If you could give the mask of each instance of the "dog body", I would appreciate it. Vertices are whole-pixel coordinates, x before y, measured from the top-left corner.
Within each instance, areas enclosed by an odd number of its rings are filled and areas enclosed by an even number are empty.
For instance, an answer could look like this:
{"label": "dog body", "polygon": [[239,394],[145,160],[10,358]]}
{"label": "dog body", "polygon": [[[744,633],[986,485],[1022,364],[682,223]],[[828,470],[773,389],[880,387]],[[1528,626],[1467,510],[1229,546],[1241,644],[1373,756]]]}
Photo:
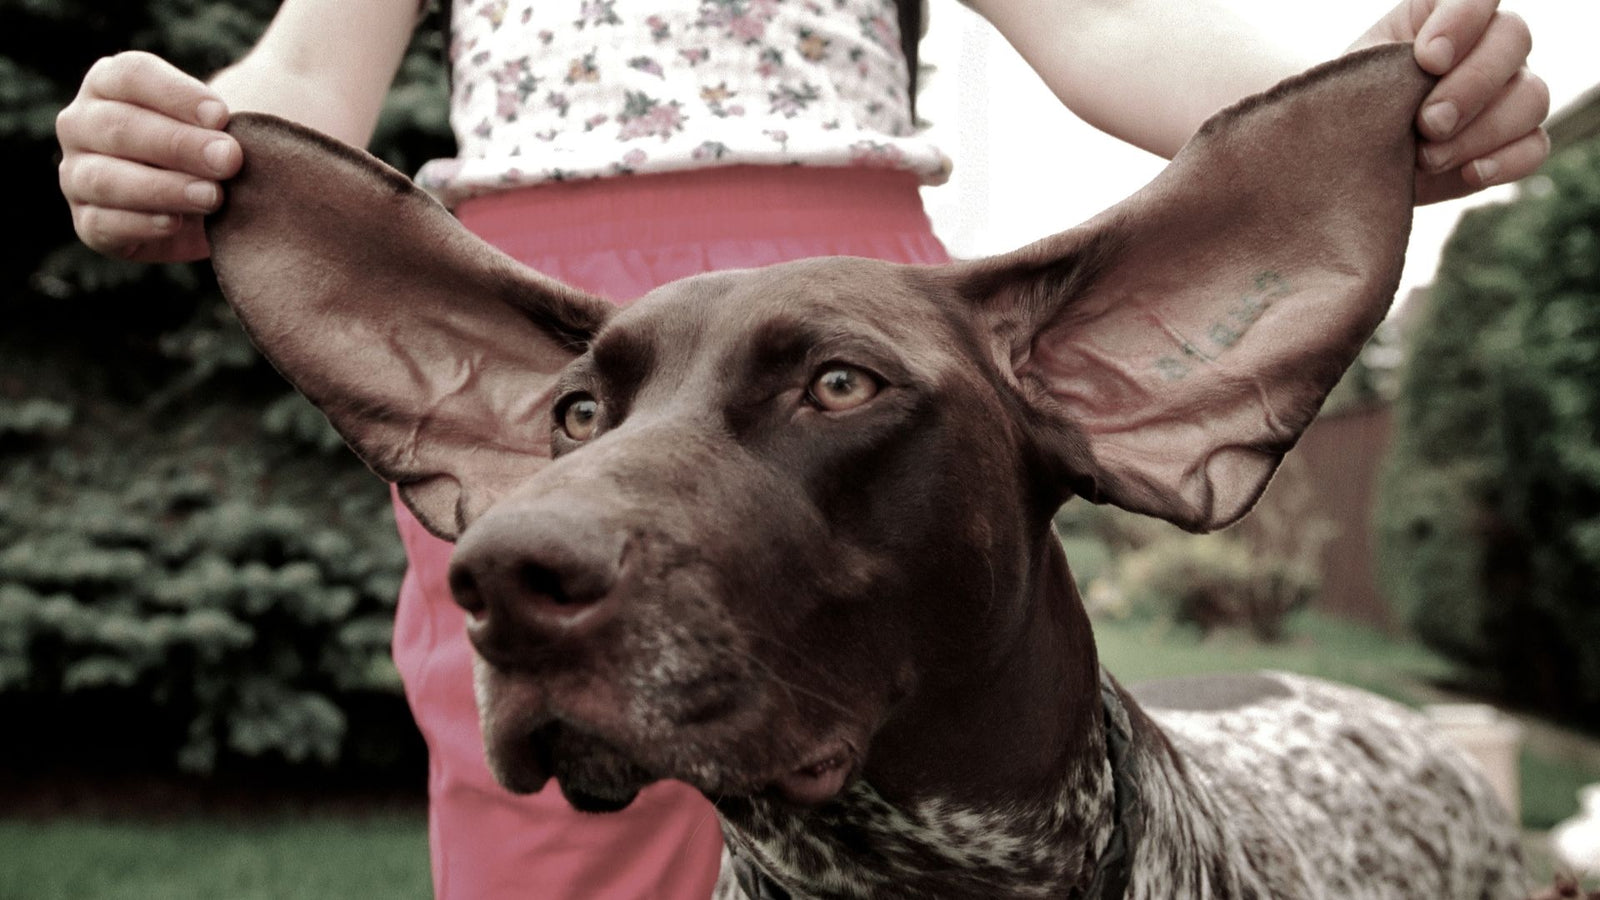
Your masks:
{"label": "dog body", "polygon": [[[1133,727],[1128,779],[1137,785],[1140,838],[1124,895],[1130,898],[1217,897],[1306,898],[1527,897],[1516,832],[1472,764],[1430,732],[1417,713],[1362,692],[1300,676],[1268,673],[1178,680],[1142,685],[1125,698]],[[1114,779],[1110,764],[1095,774],[1090,751],[1082,776],[1024,804],[960,806],[936,797],[911,804],[892,804],[864,782],[849,787],[838,804],[820,813],[800,814],[784,803],[760,802],[723,809],[729,842],[801,897],[1007,897],[1114,896],[1082,888],[1094,882],[1097,863],[1114,830]],[[726,898],[746,897],[725,865]]]}
{"label": "dog body", "polygon": [[1430,739],[1414,716],[1368,696],[1284,674],[1200,680],[1131,697],[1105,675],[1050,518],[1072,494],[1152,514],[1200,531],[1242,516],[1383,314],[1396,283],[1410,213],[1413,115],[1429,84],[1404,48],[1388,47],[1336,62],[1221,114],[1149,188],[1088,224],[1002,257],[934,268],[835,258],[695,277],[662,287],[624,311],[528,271],[476,241],[405,180],[358,153],[279,121],[236,117],[247,163],[210,231],[219,279],[251,337],[436,534],[457,541],[450,581],[478,655],[478,696],[491,767],[508,789],[532,792],[554,778],[575,807],[598,813],[623,807],[655,779],[686,780],[716,802],[746,887],[761,897],[1516,897],[1515,833],[1461,759]]}
{"label": "dog body", "polygon": [[1172,744],[1197,793],[1210,794],[1217,813],[1204,816],[1219,832],[1202,857],[1208,861],[1227,855],[1226,872],[1257,873],[1254,885],[1241,874],[1238,886],[1209,884],[1197,871],[1190,881],[1170,881],[1160,871],[1148,872],[1147,896],[1233,896],[1359,898],[1440,897],[1525,897],[1519,860],[1519,836],[1493,793],[1471,763],[1413,711],[1366,693],[1308,678],[1270,672],[1256,678],[1206,678],[1181,688],[1158,683],[1135,689]]}

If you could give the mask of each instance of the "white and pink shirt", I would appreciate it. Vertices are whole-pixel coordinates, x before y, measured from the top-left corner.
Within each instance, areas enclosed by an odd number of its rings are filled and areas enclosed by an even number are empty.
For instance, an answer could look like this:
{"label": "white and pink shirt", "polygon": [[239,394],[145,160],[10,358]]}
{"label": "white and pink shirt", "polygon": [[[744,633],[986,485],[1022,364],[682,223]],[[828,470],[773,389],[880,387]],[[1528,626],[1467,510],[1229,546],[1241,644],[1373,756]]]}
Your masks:
{"label": "white and pink shirt", "polygon": [[517,0],[454,0],[449,54],[454,73],[451,119],[460,145],[457,158],[430,161],[416,180],[448,205],[489,192],[550,181],[732,165],[880,166],[911,171],[929,185],[946,179],[950,161],[918,131],[912,119],[895,0]]}

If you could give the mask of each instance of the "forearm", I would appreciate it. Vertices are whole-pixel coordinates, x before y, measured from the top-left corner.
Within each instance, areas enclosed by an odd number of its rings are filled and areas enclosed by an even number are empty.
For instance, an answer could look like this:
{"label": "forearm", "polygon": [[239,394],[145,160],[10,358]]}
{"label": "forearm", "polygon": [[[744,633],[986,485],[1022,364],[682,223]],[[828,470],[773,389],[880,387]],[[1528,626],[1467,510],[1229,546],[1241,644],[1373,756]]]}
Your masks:
{"label": "forearm", "polygon": [[243,59],[214,76],[210,83],[234,112],[247,110],[268,112],[288,118],[360,147],[370,140],[388,88],[399,66],[416,20],[416,0],[286,0],[258,45]]}
{"label": "forearm", "polygon": [[1098,129],[1169,159],[1209,116],[1238,99],[1264,89],[1314,63],[1266,40],[1257,30],[1211,0],[976,0],[975,7],[1004,35],[1068,108]]}

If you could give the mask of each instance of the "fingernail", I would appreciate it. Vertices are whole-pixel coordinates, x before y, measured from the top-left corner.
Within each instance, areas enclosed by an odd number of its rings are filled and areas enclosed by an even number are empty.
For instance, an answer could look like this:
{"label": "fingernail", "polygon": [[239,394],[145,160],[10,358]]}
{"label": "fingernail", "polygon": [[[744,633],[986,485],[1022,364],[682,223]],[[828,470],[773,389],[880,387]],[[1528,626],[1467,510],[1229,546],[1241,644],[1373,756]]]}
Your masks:
{"label": "fingernail", "polygon": [[219,139],[211,142],[204,148],[203,155],[207,163],[216,174],[225,176],[230,159],[231,149],[228,141]]}
{"label": "fingernail", "polygon": [[176,222],[174,216],[163,214],[158,214],[151,217],[151,223],[154,229],[161,232],[166,232],[172,230]]}
{"label": "fingernail", "polygon": [[185,199],[198,208],[209,211],[218,203],[218,191],[216,186],[208,182],[195,181],[187,185],[184,190]]}
{"label": "fingernail", "polygon": [[208,99],[200,103],[197,109],[197,121],[203,127],[215,129],[221,128],[224,124],[227,112],[225,105],[219,101]]}
{"label": "fingernail", "polygon": [[1472,165],[1480,185],[1487,185],[1493,182],[1501,167],[1498,161],[1491,158],[1486,158],[1475,161]]}
{"label": "fingernail", "polygon": [[1453,155],[1449,147],[1437,145],[1428,145],[1420,149],[1424,169],[1436,172],[1447,167],[1452,160]]}
{"label": "fingernail", "polygon": [[1453,64],[1455,53],[1453,41],[1445,36],[1438,36],[1428,42],[1427,51],[1429,55],[1438,59],[1441,68],[1447,68]]}
{"label": "fingernail", "polygon": [[1423,121],[1437,138],[1446,138],[1452,133],[1458,123],[1460,116],[1459,111],[1453,103],[1448,101],[1442,101],[1431,105],[1422,114]]}

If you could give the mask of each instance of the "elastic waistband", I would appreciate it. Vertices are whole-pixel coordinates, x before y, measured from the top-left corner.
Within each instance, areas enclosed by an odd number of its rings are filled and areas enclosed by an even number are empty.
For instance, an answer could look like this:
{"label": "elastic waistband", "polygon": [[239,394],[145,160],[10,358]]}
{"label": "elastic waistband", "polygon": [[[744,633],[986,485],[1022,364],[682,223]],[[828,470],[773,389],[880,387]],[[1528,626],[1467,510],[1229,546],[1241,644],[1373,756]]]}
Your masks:
{"label": "elastic waistband", "polygon": [[733,166],[698,170],[542,184],[469,199],[456,206],[456,215],[468,228],[496,245],[535,243],[544,253],[565,254],[612,250],[621,242],[666,246],[780,236],[799,239],[811,235],[894,234],[927,234],[932,230],[923,208],[915,175],[905,171],[854,167]]}

